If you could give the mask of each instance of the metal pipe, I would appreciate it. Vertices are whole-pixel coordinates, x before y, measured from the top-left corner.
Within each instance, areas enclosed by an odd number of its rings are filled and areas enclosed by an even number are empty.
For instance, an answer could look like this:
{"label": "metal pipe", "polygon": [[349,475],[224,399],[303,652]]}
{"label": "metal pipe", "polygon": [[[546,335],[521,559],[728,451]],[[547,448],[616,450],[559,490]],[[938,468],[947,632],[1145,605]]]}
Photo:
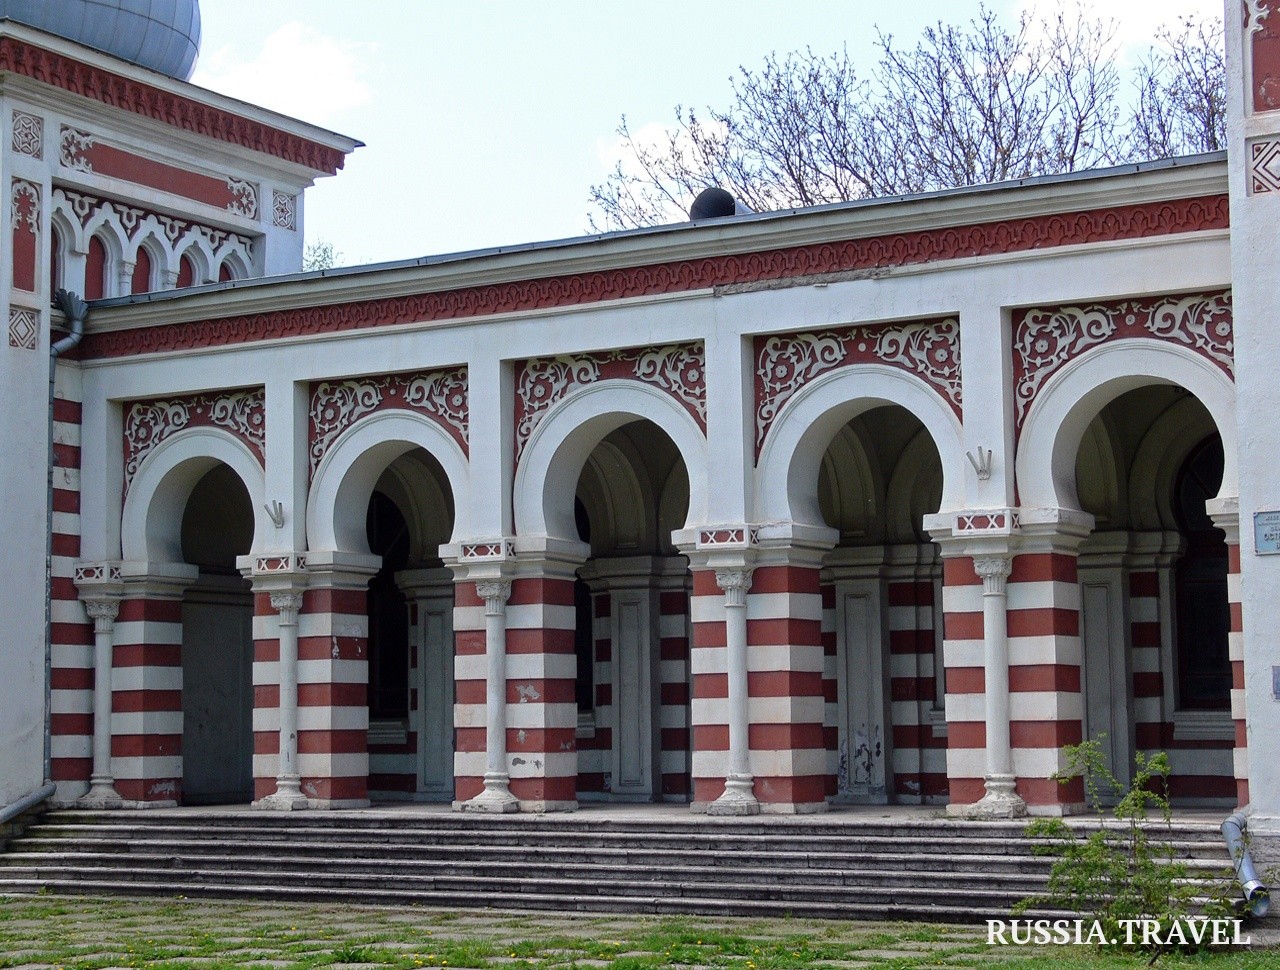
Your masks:
{"label": "metal pipe", "polygon": [[0,810],[0,825],[5,824],[44,802],[56,791],[56,785],[52,782],[47,782],[39,789],[21,798]]}
{"label": "metal pipe", "polygon": [[1247,815],[1238,811],[1227,818],[1220,827],[1234,864],[1236,876],[1241,888],[1246,905],[1252,916],[1259,918],[1265,917],[1269,909],[1269,889],[1258,877],[1247,843]]}
{"label": "metal pipe", "polygon": [[79,344],[83,336],[88,307],[80,296],[60,288],[54,295],[54,302],[69,320],[70,328],[67,334],[51,344],[48,391],[48,446],[46,512],[46,568],[44,669],[44,729],[43,774],[46,787],[52,783],[51,684],[52,656],[52,607],[53,509],[55,456],[54,423],[56,368],[59,357]]}

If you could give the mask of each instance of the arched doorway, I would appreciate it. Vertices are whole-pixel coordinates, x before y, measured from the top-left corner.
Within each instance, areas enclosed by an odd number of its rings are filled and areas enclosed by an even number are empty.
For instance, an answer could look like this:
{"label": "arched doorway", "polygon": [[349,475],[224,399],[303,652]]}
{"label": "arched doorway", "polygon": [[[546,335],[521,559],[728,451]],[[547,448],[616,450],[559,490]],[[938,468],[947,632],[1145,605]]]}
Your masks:
{"label": "arched doorway", "polygon": [[838,429],[822,457],[816,488],[821,517],[839,536],[825,560],[822,576],[827,711],[824,721],[829,755],[828,796],[836,803],[941,802],[947,796],[941,614],[941,562],[936,548],[922,528],[923,517],[938,510],[943,488],[942,469],[936,446],[921,421],[901,405],[882,405],[862,412]]}
{"label": "arched doorway", "polygon": [[673,440],[651,420],[634,420],[612,430],[590,451],[577,483],[575,508],[578,537],[591,546],[590,558],[579,570],[575,588],[578,727],[578,798],[583,801],[688,801],[691,795],[690,758],[689,570],[687,560],[673,547],[671,534],[685,523],[689,505],[689,481],[684,462]]}
{"label": "arched doorway", "polygon": [[1195,396],[1177,385],[1150,385],[1122,393],[1099,411],[1084,433],[1076,463],[1076,486],[1081,506],[1095,517],[1095,530],[1079,548],[1085,737],[1100,737],[1111,770],[1123,786],[1130,780],[1135,751],[1167,751],[1171,765],[1170,792],[1183,804],[1227,804],[1235,795],[1229,647],[1228,554],[1224,533],[1209,519],[1205,504],[1222,489],[1225,462],[1222,439],[1208,410]]}
{"label": "arched doorway", "polygon": [[186,502],[181,525],[181,545],[184,561],[199,568],[198,579],[183,593],[181,650],[183,802],[187,804],[249,803],[253,797],[253,600],[249,582],[236,570],[236,557],[248,554],[253,541],[254,515],[249,495],[238,475],[229,466],[217,464],[199,479]]}
{"label": "arched doorway", "polygon": [[378,477],[366,507],[365,526],[369,551],[382,558],[381,566],[369,582],[366,599],[368,624],[369,789],[371,798],[387,800],[448,801],[453,798],[453,739],[454,657],[452,641],[453,582],[438,553],[453,531],[454,511],[451,491],[440,463],[423,448],[414,448],[391,461]]}

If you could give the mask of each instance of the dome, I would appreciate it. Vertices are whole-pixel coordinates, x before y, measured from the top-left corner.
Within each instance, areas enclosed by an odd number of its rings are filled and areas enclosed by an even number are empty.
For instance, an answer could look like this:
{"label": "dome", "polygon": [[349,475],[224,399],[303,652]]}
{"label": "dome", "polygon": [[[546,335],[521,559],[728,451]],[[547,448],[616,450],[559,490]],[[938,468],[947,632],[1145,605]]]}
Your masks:
{"label": "dome", "polygon": [[0,0],[0,18],[9,18],[107,53],[132,63],[186,81],[193,72],[200,45],[200,17],[198,0]]}

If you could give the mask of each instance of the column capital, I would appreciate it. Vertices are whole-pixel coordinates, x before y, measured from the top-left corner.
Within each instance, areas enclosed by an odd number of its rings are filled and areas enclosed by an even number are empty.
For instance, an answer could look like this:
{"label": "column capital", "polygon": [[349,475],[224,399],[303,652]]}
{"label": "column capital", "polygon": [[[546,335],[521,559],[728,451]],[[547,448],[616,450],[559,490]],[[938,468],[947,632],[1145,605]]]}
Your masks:
{"label": "column capital", "polygon": [[476,583],[476,594],[485,601],[485,616],[491,616],[504,615],[507,601],[510,597],[512,585],[509,580],[502,580],[498,581],[489,580]]}
{"label": "column capital", "polygon": [[974,558],[974,569],[978,576],[983,580],[984,594],[1002,594],[1006,592],[1007,581],[1012,569],[1012,558],[1008,556],[987,555]]}
{"label": "column capital", "polygon": [[302,592],[289,590],[287,591],[274,591],[270,593],[270,604],[279,614],[279,623],[282,627],[296,624],[299,611],[302,609],[303,597]]}
{"label": "column capital", "polygon": [[120,608],[120,599],[119,595],[105,596],[100,595],[91,597],[81,596],[88,616],[94,621],[95,633],[111,633]]}
{"label": "column capital", "polygon": [[746,596],[751,586],[753,569],[748,567],[734,567],[715,569],[716,584],[725,592],[726,606],[737,607],[744,607],[746,603]]}

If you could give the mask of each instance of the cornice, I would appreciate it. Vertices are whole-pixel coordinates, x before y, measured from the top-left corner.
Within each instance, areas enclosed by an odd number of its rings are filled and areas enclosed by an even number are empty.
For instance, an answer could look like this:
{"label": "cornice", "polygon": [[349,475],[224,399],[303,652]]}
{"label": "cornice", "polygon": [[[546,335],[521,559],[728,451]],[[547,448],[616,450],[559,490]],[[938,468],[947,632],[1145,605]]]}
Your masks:
{"label": "cornice", "polygon": [[343,165],[346,155],[362,144],[353,139],[130,64],[75,43],[11,21],[0,22],[0,76],[10,74],[31,79],[85,99],[209,139],[272,156],[322,174],[335,174]]}

